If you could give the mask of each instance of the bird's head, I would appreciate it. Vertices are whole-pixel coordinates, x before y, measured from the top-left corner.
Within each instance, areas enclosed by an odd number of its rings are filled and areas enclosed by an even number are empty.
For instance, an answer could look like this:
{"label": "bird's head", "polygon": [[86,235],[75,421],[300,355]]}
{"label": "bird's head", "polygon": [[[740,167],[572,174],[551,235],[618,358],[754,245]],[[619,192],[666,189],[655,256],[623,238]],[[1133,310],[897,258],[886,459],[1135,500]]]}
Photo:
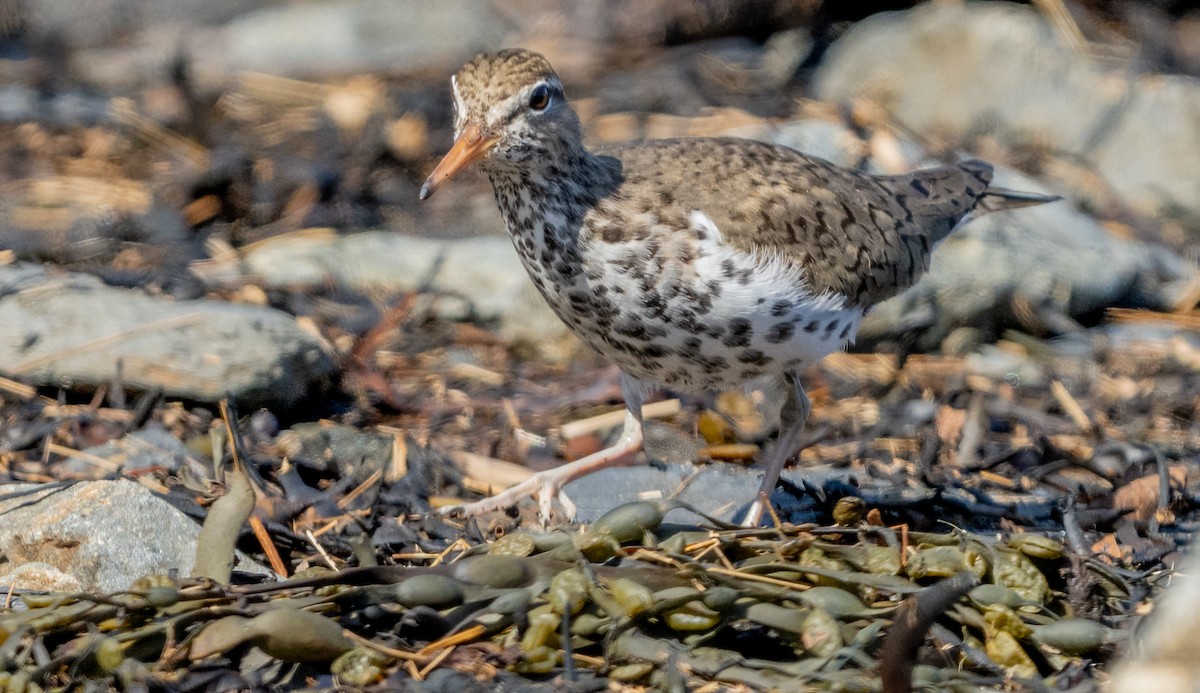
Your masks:
{"label": "bird's head", "polygon": [[523,49],[510,49],[496,53],[479,55],[467,63],[451,80],[455,111],[455,143],[431,174],[421,189],[421,200],[426,199],[457,172],[476,162],[486,170],[502,170],[506,168],[538,169],[559,160],[580,142],[580,128],[578,118],[566,102],[561,82],[548,61],[539,54]]}

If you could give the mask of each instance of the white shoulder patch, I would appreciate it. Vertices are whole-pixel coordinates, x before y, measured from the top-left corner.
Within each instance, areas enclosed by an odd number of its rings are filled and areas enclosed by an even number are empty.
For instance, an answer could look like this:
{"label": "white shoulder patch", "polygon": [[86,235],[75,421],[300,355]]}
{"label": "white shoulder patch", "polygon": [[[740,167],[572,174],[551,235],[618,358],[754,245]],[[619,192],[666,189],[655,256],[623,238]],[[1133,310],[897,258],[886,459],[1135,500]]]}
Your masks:
{"label": "white shoulder patch", "polygon": [[698,210],[693,210],[689,216],[689,220],[693,231],[701,232],[697,234],[704,240],[719,243],[724,243],[724,238],[719,229],[715,223],[709,216]]}
{"label": "white shoulder patch", "polygon": [[454,102],[454,116],[456,131],[461,129],[462,122],[466,116],[466,108],[457,83],[457,76],[452,74],[451,79],[452,91]]}
{"label": "white shoulder patch", "polygon": [[803,268],[780,252],[769,250],[742,251],[726,244],[724,236],[712,218],[698,210],[693,210],[689,216],[691,228],[696,234],[700,258],[697,262],[697,269],[702,274],[714,277],[719,267],[722,272],[727,267],[735,270],[750,271],[756,280],[744,287],[758,296],[758,291],[785,292],[786,298],[815,311],[842,311],[847,309],[846,298],[840,294],[829,292],[814,294],[810,287]]}

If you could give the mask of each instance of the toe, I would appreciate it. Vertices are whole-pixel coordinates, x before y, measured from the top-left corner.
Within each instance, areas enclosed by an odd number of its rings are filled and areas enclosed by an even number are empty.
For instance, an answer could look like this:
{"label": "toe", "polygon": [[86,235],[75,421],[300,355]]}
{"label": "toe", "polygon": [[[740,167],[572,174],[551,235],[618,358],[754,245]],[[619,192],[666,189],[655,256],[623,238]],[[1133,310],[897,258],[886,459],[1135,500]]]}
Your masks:
{"label": "toe", "polygon": [[562,488],[558,489],[556,498],[563,511],[566,521],[574,521],[577,511],[577,507]]}

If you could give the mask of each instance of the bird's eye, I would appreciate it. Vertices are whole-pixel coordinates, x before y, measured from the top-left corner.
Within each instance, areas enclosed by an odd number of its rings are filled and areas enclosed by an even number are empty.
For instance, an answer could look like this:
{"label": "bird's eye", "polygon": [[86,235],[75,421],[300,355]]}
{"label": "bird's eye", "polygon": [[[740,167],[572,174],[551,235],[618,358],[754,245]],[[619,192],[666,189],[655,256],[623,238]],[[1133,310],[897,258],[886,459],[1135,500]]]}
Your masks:
{"label": "bird's eye", "polygon": [[547,108],[551,100],[551,96],[549,88],[545,84],[540,84],[531,91],[528,103],[530,108],[537,111],[541,111]]}

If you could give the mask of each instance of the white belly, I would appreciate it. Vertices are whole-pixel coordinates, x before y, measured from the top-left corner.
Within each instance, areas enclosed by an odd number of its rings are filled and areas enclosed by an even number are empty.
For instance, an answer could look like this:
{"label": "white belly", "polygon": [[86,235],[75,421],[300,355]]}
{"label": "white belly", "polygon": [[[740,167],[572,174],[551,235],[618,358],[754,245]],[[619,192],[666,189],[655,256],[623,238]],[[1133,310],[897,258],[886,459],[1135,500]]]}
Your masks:
{"label": "white belly", "polygon": [[796,371],[853,341],[863,312],[836,295],[812,295],[801,268],[785,258],[739,251],[724,243],[718,229],[708,217],[697,212],[691,218],[693,235],[673,234],[671,247],[659,242],[656,257],[645,252],[645,240],[592,244],[584,254],[583,270],[569,281],[550,281],[534,258],[526,258],[526,266],[555,311],[585,342],[635,377],[687,390],[720,390],[738,386],[761,376]]}

